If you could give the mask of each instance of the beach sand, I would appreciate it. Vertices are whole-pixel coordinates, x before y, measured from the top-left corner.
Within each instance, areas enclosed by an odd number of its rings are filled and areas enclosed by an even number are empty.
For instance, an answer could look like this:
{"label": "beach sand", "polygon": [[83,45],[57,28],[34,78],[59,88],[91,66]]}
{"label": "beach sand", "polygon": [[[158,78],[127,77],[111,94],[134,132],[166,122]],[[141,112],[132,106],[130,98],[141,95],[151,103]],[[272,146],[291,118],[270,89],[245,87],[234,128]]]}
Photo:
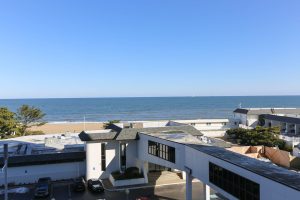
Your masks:
{"label": "beach sand", "polygon": [[[46,134],[63,133],[69,132],[74,133],[80,133],[83,129],[84,131],[84,124],[83,122],[73,123],[74,122],[70,123],[65,122],[67,123],[48,123],[42,126],[36,127],[31,127],[30,130],[35,131],[42,131]],[[85,123],[85,130],[97,130],[104,129],[103,127],[103,123],[101,122],[89,122]]]}

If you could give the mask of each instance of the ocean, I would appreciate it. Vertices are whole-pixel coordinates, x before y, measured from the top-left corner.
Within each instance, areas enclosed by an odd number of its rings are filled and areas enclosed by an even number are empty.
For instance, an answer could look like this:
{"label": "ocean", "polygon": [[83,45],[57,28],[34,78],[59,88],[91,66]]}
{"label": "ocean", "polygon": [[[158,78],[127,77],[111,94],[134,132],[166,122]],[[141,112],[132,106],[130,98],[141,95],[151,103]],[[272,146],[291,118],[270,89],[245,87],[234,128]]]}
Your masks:
{"label": "ocean", "polygon": [[85,116],[86,121],[129,120],[148,120],[171,119],[186,119],[209,118],[228,118],[232,117],[232,111],[240,105],[243,107],[300,107],[300,96],[236,96],[232,97],[145,97],[123,98],[64,98],[42,99],[0,99],[0,107],[7,107],[13,111],[23,104],[27,104],[32,106],[36,106],[46,113],[45,120],[49,122],[76,122],[83,121]]}

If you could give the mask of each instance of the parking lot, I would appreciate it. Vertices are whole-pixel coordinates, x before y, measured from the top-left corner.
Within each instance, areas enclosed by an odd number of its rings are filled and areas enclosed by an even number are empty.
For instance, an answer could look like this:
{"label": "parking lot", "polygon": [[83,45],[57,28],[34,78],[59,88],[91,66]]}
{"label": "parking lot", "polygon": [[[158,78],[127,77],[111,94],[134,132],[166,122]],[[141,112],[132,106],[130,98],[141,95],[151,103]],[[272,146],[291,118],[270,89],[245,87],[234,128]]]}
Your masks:
{"label": "parking lot", "polygon": [[[51,191],[51,195],[46,199],[64,200],[69,199],[75,199],[73,200],[80,199],[103,199],[105,198],[105,194],[94,194],[87,190],[84,192],[74,192],[71,187],[71,183],[70,181],[66,181],[64,182],[56,182],[52,183]],[[9,193],[9,200],[21,200],[19,199],[26,200],[30,200],[34,199],[34,193],[35,185],[27,185],[21,187],[25,187],[29,189],[29,192],[23,194],[13,193]],[[1,195],[0,198],[1,200],[4,199],[4,195]]]}
{"label": "parking lot", "polygon": [[[65,200],[99,200],[103,199],[110,200],[134,200],[140,197],[147,197],[154,200],[178,200],[185,199],[185,184],[178,184],[162,186],[153,188],[153,187],[142,188],[136,189],[131,189],[128,195],[126,195],[125,191],[106,191],[101,194],[95,194],[87,190],[84,192],[76,192],[72,191],[70,184],[72,182],[57,182],[52,184],[52,195],[46,199]],[[30,200],[34,199],[34,185],[28,185],[24,187],[29,188],[29,192],[24,194],[10,193],[9,196],[9,200]],[[204,196],[202,192],[202,184],[198,182],[193,182],[193,199],[198,200],[204,200]],[[0,195],[0,200],[4,200],[4,195]],[[213,198],[214,194],[211,199],[219,199],[217,198]]]}

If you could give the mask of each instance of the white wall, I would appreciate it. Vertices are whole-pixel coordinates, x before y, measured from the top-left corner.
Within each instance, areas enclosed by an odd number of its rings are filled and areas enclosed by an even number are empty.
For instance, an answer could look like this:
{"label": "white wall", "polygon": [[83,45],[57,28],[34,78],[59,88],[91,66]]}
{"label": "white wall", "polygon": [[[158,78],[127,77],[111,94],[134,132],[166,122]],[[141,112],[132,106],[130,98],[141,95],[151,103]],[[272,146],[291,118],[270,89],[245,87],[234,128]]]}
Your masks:
{"label": "white wall", "polygon": [[86,179],[97,178],[102,174],[101,167],[101,143],[91,142],[87,142],[86,145]]}
{"label": "white wall", "polygon": [[104,178],[108,178],[111,173],[120,169],[119,156],[119,143],[120,142],[112,140],[114,141],[108,141],[106,144],[106,168],[105,172],[103,171],[101,171],[101,174],[97,177]]}
{"label": "white wall", "polygon": [[133,167],[138,166],[137,153],[137,144],[135,140],[125,141],[118,141],[112,140],[106,142],[106,170],[102,172],[101,163],[101,142],[87,142],[86,149],[87,149],[86,154],[86,158],[87,170],[86,175],[87,179],[96,178],[102,178],[100,179],[108,178],[112,172],[120,170],[120,143],[126,143],[126,167]]}
{"label": "white wall", "polygon": [[[45,165],[36,165],[16,167],[9,167],[8,170],[8,183],[23,184],[33,183],[37,182],[38,179],[42,177],[49,177],[53,180],[58,180],[69,179],[78,177],[86,175],[85,174],[85,162],[72,162],[70,163],[47,164]],[[2,172],[0,175],[0,185],[4,185],[4,175]]]}
{"label": "white wall", "polygon": [[255,127],[257,126],[259,117],[257,116],[259,115],[250,115],[238,113],[234,113],[234,118],[240,121],[240,123],[246,126],[246,125],[254,128]]}
{"label": "white wall", "polygon": [[106,143],[106,170],[102,172],[101,159],[101,142],[87,142],[86,145],[86,177],[87,179],[96,178],[108,178],[108,177],[110,173],[119,169],[119,143],[116,141],[112,140],[112,141],[103,142]]}

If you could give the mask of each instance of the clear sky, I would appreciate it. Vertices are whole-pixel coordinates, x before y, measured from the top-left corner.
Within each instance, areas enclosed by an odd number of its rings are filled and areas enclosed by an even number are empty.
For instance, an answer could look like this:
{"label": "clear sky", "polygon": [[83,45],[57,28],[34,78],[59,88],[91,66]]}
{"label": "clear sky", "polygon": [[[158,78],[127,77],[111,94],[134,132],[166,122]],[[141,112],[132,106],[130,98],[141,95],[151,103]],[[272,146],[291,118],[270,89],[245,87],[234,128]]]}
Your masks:
{"label": "clear sky", "polygon": [[235,0],[180,0],[122,0],[118,1],[110,0],[85,1],[65,0],[8,0],[0,0],[0,98],[82,97],[153,96],[194,96],[237,95],[300,95],[300,0],[253,0],[249,1]]}

